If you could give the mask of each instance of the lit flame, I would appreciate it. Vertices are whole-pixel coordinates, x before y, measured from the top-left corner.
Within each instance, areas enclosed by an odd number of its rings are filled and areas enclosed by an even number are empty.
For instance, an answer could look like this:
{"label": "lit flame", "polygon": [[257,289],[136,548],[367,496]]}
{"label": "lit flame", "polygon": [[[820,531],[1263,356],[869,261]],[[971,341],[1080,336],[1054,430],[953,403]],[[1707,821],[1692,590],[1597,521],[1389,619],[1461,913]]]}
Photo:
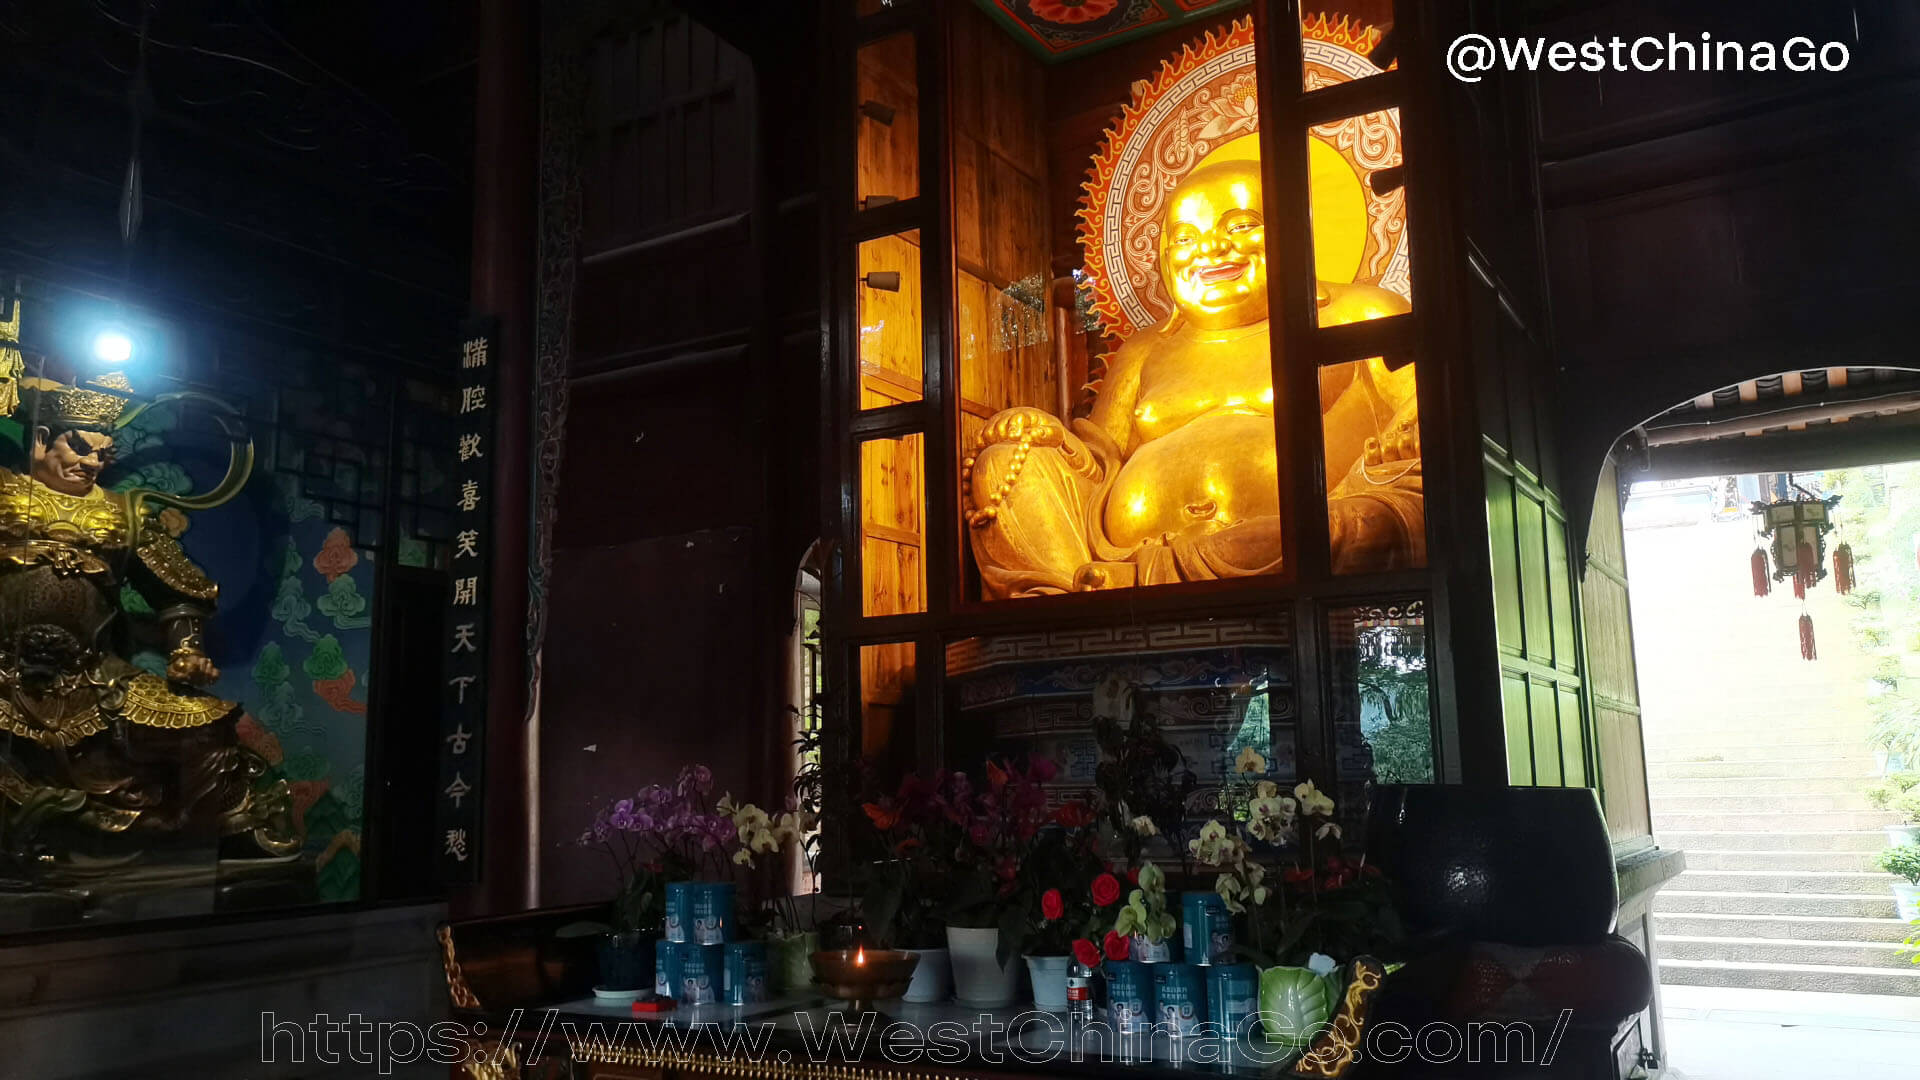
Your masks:
{"label": "lit flame", "polygon": [[864,947],[862,946],[857,949],[855,960],[856,966],[864,966],[865,962]]}

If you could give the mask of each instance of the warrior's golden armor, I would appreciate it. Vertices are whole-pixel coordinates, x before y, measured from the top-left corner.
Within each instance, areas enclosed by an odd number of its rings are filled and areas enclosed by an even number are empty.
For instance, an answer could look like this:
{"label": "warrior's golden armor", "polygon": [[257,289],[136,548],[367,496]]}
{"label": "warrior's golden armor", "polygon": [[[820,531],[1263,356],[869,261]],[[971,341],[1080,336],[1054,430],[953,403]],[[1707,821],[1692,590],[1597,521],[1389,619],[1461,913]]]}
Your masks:
{"label": "warrior's golden armor", "polygon": [[[130,399],[110,381],[85,388],[27,379],[19,398],[28,465],[24,473],[0,467],[0,824],[10,855],[46,869],[71,842],[103,856],[138,852],[154,837],[175,833],[224,839],[228,853],[286,854],[301,843],[285,782],[255,790],[267,763],[236,740],[237,705],[198,691],[219,675],[203,650],[201,632],[217,601],[219,587],[191,561],[166,527],[154,492],[110,492],[97,486]],[[170,653],[165,677],[140,670],[128,660],[136,635],[146,633]],[[120,603],[127,584],[151,604],[155,616],[136,624]],[[251,467],[251,443],[237,481],[231,468],[223,490],[236,490]]]}
{"label": "warrior's golden armor", "polygon": [[[1067,425],[1041,409],[1017,406],[993,416],[966,458],[968,530],[987,597],[995,598],[1264,574],[1278,570],[1282,559],[1268,313],[1268,278],[1258,161],[1249,136],[1213,153],[1169,195],[1159,229],[1158,274],[1177,311],[1164,325],[1133,333],[1114,355],[1090,416]],[[1390,569],[1423,563],[1425,535],[1412,371],[1391,372],[1376,359],[1324,385],[1333,558],[1336,571]],[[1366,284],[1319,284],[1321,326],[1405,312],[1408,304],[1395,293]]]}

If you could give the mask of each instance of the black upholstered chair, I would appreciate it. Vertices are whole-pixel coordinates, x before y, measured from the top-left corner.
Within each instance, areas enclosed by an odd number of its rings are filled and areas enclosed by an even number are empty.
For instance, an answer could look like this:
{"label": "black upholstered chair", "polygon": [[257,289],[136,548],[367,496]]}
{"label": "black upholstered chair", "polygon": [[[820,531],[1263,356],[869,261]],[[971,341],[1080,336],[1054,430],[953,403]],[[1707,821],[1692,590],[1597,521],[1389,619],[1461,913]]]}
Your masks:
{"label": "black upholstered chair", "polygon": [[[1418,1048],[1396,1067],[1377,1060],[1367,1075],[1618,1078],[1612,1047],[1623,1023],[1646,1007],[1652,993],[1651,971],[1644,954],[1614,932],[1618,899],[1612,845],[1595,793],[1583,788],[1386,785],[1377,790],[1370,811],[1367,856],[1387,873],[1412,942],[1407,966],[1389,977],[1374,1011],[1374,1023],[1396,1022],[1413,1033],[1434,1022],[1456,1027],[1462,1049],[1452,1062],[1422,1061]],[[1441,1032],[1429,1041],[1441,1057],[1453,1043]],[[1517,1061],[1530,1040],[1533,1062]]]}

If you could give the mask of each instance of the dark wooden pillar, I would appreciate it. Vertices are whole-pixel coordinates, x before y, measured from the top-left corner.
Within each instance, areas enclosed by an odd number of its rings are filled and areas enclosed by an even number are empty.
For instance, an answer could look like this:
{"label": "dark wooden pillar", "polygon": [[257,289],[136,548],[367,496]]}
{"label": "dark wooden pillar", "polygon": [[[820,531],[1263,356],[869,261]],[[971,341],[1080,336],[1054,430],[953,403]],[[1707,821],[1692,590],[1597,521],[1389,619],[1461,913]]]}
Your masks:
{"label": "dark wooden pillar", "polygon": [[524,635],[527,616],[529,457],[533,332],[536,126],[538,82],[535,76],[536,25],[533,0],[480,0],[470,299],[473,313],[499,319],[498,404],[493,454],[493,553],[489,593],[492,624],[485,771],[485,859],[481,883],[449,898],[457,911],[468,916],[532,907],[533,884],[528,793],[535,764],[526,713]]}

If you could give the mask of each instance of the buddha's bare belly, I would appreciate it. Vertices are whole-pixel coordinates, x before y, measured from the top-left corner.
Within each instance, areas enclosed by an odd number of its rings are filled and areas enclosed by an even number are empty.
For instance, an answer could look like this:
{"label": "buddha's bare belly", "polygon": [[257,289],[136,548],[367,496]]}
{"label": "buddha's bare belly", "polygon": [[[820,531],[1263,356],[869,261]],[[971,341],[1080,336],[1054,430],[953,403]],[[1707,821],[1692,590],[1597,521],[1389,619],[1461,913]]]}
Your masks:
{"label": "buddha's bare belly", "polygon": [[1169,434],[1138,447],[1122,467],[1109,494],[1103,520],[1109,541],[1128,547],[1147,539],[1209,523],[1217,529],[1252,518],[1279,514],[1273,417],[1248,411],[1220,411],[1202,415]]}

